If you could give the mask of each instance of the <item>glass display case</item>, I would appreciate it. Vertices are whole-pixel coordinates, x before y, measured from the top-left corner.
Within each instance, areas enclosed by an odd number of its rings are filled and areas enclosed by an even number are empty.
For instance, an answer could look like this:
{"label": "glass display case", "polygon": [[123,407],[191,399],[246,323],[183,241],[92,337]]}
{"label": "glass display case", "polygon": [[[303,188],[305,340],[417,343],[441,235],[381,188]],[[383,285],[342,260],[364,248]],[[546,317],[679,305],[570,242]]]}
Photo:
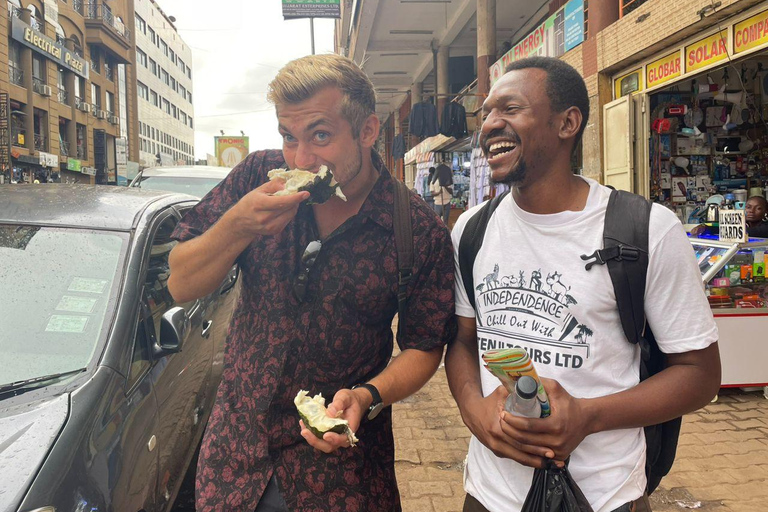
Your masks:
{"label": "glass display case", "polygon": [[768,239],[751,239],[746,243],[721,242],[716,238],[691,238],[690,242],[694,248],[709,302],[719,330],[719,343],[722,365],[722,387],[768,386],[768,353],[765,334],[768,330],[768,282],[766,278],[766,264],[768,256]]}

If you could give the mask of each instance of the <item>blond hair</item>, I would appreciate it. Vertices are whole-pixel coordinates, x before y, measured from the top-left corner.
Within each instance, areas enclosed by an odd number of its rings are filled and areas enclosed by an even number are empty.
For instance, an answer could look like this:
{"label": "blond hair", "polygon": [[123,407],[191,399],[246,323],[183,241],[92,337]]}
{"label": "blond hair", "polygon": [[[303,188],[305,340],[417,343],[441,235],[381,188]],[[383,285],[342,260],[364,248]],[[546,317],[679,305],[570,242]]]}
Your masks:
{"label": "blond hair", "polygon": [[310,98],[323,89],[329,87],[338,87],[342,92],[341,114],[351,125],[354,138],[358,137],[365,121],[370,115],[375,113],[375,93],[373,84],[361,68],[350,59],[339,55],[327,54],[307,56],[291,61],[283,67],[269,85],[268,100],[275,105],[300,103]]}

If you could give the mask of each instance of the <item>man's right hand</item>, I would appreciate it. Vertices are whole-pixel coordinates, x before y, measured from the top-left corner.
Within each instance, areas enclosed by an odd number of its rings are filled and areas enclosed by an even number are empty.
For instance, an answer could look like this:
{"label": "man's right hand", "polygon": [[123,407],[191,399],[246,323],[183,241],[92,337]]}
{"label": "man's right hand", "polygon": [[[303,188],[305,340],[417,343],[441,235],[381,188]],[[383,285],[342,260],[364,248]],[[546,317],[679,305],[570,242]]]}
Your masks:
{"label": "man's right hand", "polygon": [[537,468],[542,468],[546,466],[547,460],[554,457],[554,453],[551,449],[537,446],[523,445],[504,433],[501,426],[501,415],[504,410],[504,402],[509,394],[503,386],[499,386],[492,394],[473,403],[468,405],[462,413],[464,421],[474,436],[498,457],[512,459],[526,466]]}
{"label": "man's right hand", "polygon": [[284,189],[284,180],[273,180],[267,182],[245,195],[232,209],[232,216],[229,220],[230,226],[242,237],[252,239],[259,235],[275,235],[281,232],[285,227],[296,215],[299,205],[310,197],[310,193],[305,191],[283,196],[273,196],[274,193]]}

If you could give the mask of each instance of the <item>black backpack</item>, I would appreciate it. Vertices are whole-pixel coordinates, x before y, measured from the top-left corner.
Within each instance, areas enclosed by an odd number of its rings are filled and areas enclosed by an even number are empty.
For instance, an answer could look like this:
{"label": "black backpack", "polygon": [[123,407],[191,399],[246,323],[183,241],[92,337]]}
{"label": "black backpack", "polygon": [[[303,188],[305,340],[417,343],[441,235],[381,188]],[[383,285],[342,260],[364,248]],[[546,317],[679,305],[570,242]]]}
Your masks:
{"label": "black backpack", "polygon": [[[651,331],[647,324],[644,311],[644,299],[648,261],[648,240],[651,203],[640,196],[615,189],[611,193],[606,213],[603,238],[603,247],[590,255],[581,255],[589,271],[593,265],[607,265],[614,289],[623,330],[629,342],[639,344],[641,352],[640,377],[641,382],[664,369],[666,365],[666,356],[661,352]],[[679,417],[660,424],[645,427],[647,492],[651,494],[673,466],[682,419]],[[459,265],[465,290],[471,305],[475,308],[473,273],[475,259],[482,245],[488,223],[493,213],[508,192],[489,200],[467,223],[461,237],[459,248]]]}

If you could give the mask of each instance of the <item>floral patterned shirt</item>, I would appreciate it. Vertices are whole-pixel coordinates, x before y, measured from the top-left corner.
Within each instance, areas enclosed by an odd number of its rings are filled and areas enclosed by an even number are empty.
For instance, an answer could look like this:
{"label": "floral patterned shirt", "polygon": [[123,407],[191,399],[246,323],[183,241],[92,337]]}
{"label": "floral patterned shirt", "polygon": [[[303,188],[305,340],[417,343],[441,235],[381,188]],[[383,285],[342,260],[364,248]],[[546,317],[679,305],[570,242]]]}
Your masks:
{"label": "floral patterned shirt", "polygon": [[[392,319],[397,311],[397,259],[393,227],[394,180],[374,151],[374,164],[381,175],[359,211],[326,239],[310,272],[304,302],[298,302],[291,291],[307,244],[318,237],[312,208],[302,204],[297,215],[278,236],[258,236],[237,259],[241,269],[242,293],[229,330],[222,380],[203,440],[197,472],[196,508],[200,511],[253,511],[274,473],[289,510],[354,512],[401,510],[395,475],[391,407],[370,422],[364,421],[357,432],[358,446],[329,455],[314,450],[300,435],[299,418],[292,400],[301,389],[332,399],[337,390],[370,380],[387,366],[393,349]],[[414,275],[408,287],[407,315],[397,339],[401,349],[430,350],[444,345],[455,334],[453,253],[448,229],[417,195],[410,195],[414,246]],[[252,153],[182,219],[173,236],[181,242],[201,235],[244,195],[266,181],[268,170],[286,166],[280,151],[271,150]]]}

